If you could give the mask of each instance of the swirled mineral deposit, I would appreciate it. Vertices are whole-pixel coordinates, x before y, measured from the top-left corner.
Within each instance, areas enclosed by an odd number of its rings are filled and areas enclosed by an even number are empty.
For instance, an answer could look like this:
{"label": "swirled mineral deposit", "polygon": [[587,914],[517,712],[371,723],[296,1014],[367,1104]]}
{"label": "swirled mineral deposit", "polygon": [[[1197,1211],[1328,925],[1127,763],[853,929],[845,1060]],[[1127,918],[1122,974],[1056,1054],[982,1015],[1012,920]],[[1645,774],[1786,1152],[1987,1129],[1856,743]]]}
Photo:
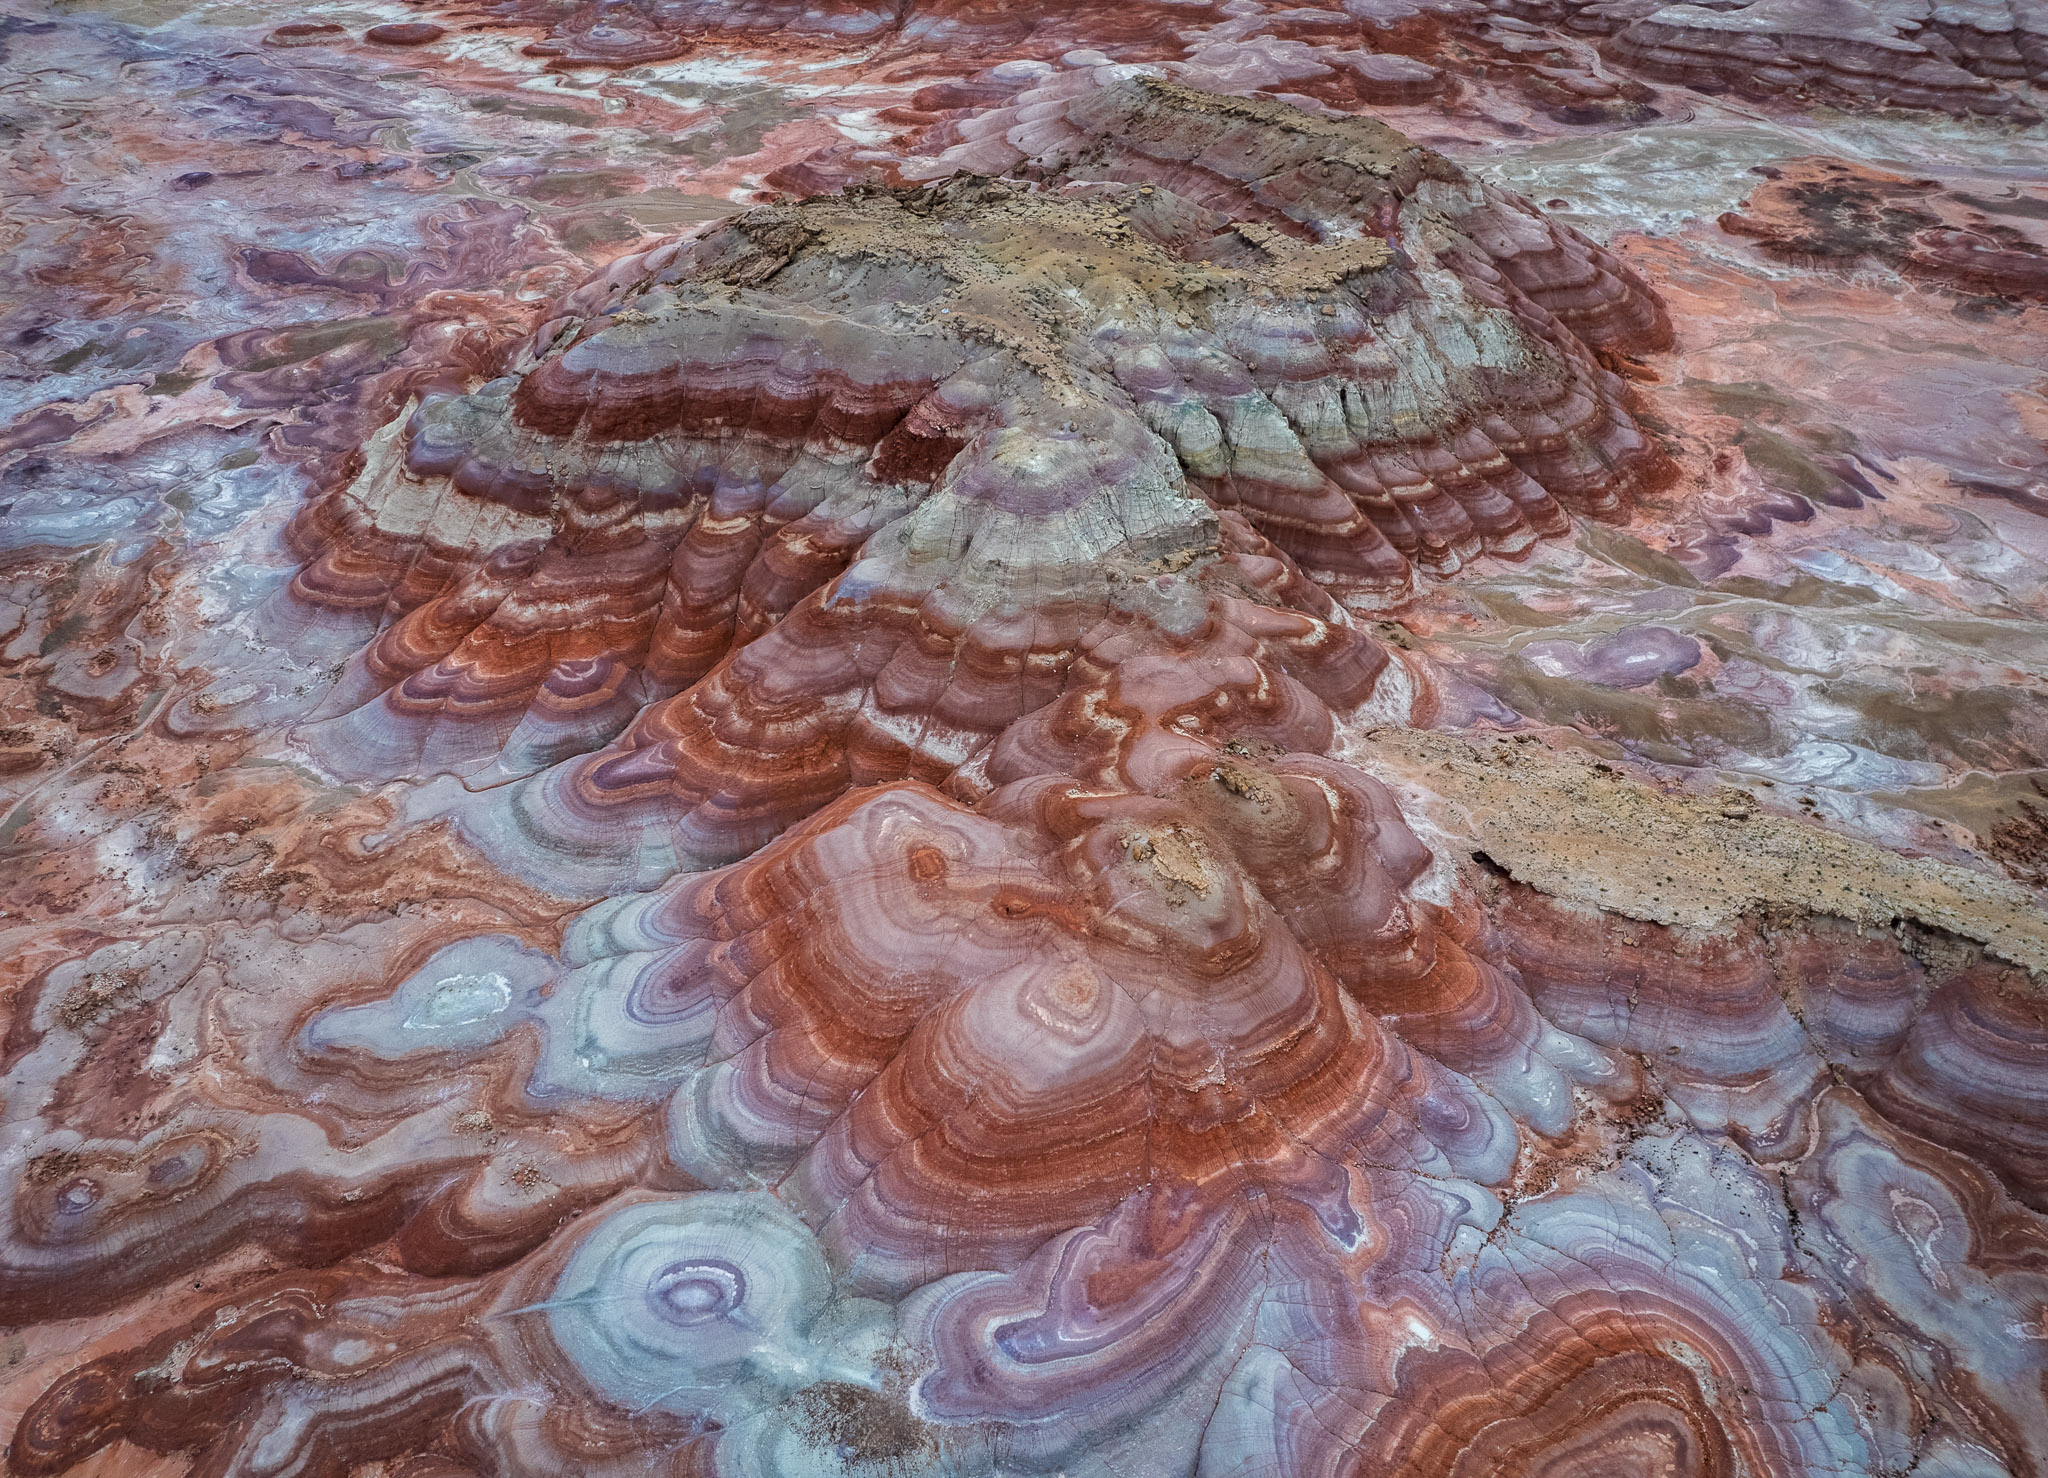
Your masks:
{"label": "swirled mineral deposit", "polygon": [[1508,1478],[1512,1475],[2048,1476],[2048,287],[2039,102],[2048,16],[2035,2],[1156,0],[1124,5],[517,0],[301,7],[88,0],[1,26],[11,153],[0,447],[0,1394],[10,1473],[277,1478]]}

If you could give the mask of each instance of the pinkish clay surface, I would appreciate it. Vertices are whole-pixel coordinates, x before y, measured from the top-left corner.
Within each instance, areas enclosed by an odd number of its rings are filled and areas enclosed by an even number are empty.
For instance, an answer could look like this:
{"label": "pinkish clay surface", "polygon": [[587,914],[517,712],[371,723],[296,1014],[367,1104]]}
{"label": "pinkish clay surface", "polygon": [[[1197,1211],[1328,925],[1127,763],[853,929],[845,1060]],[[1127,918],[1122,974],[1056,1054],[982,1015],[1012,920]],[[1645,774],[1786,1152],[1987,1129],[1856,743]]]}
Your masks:
{"label": "pinkish clay surface", "polygon": [[8,1474],[237,1478],[1381,1478],[2048,1475],[2048,78],[2041,0],[1344,0],[1340,3],[562,0],[301,5],[85,0],[0,16],[0,947],[0,1431]]}

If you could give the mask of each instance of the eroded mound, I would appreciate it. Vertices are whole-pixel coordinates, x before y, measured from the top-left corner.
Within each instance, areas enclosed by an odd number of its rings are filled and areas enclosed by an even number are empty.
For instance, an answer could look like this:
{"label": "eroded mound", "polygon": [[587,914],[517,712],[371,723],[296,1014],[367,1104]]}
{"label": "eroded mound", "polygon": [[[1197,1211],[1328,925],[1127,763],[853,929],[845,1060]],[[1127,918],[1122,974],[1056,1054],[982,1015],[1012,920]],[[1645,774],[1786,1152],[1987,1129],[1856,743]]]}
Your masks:
{"label": "eroded mound", "polygon": [[[685,55],[708,41],[798,49],[836,42],[898,47],[906,57],[928,48],[956,57],[1063,56],[1079,51],[1098,59],[1173,68],[1182,80],[1224,91],[1273,89],[1348,107],[1410,103],[1470,83],[1509,77],[1522,94],[1568,124],[1644,116],[1653,82],[1783,104],[1913,108],[2024,123],[2040,117],[2018,85],[2048,80],[2048,15],[2035,0],[1717,0],[1704,4],[1627,0],[1325,0],[1298,5],[1152,0],[1128,4],[920,0],[489,0],[482,8],[504,22],[544,31],[526,52],[559,67],[628,67]],[[1594,40],[1606,67],[1589,66],[1584,40]]]}
{"label": "eroded mound", "polygon": [[[1387,130],[1088,70],[933,132],[930,183],[765,208],[618,265],[518,353],[507,378],[415,405],[297,525],[307,560],[270,623],[306,659],[352,653],[320,713],[269,752],[384,787],[343,801],[282,763],[206,779],[181,855],[246,860],[247,816],[315,791],[284,863],[327,900],[327,928],[193,885],[24,962],[4,1045],[12,1126],[0,1308],[54,1321],[177,1290],[47,1383],[11,1438],[11,1470],[52,1475],[126,1442],[223,1475],[1085,1475],[1962,1474],[2041,1470],[2046,1142],[2040,926],[2006,895],[1907,867],[1849,889],[1866,853],[1802,845],[1791,821],[1700,842],[1701,815],[1608,773],[1502,760],[1370,723],[1429,714],[1431,669],[1354,618],[1428,577],[1624,511],[1659,462],[1602,361],[1661,341],[1663,309],[1612,256]],[[168,733],[250,722],[227,697],[172,705]],[[1511,835],[1452,833],[1461,796]]]}
{"label": "eroded mound", "polygon": [[1795,97],[1856,105],[1906,106],[2031,123],[2040,119],[2034,107],[1996,86],[2002,80],[2041,81],[2048,73],[2048,15],[2029,0],[1971,0],[1958,4],[1930,4],[1923,0],[1752,0],[1710,5],[1607,2],[1585,5],[1579,14],[1601,30],[1603,20],[1630,18],[1602,47],[1609,56],[1654,79],[1762,98]]}
{"label": "eroded mound", "polygon": [[[1099,622],[1139,615],[1170,584],[1271,583],[1245,559],[1286,562],[1284,603],[1320,620],[1338,603],[1372,606],[1484,553],[1514,556],[1568,527],[1567,510],[1613,518],[1661,462],[1594,353],[1652,344],[1668,331],[1656,299],[1610,255],[1375,123],[1322,121],[1284,107],[1208,97],[1144,78],[1098,88],[1084,80],[942,156],[932,170],[981,169],[918,190],[868,191],[753,211],[697,239],[626,262],[538,340],[529,369],[468,394],[433,397],[373,443],[362,475],[303,514],[297,536],[316,553],[291,587],[296,609],[375,633],[305,736],[323,766],[359,778],[458,772],[478,785],[530,773],[617,740],[591,761],[545,774],[517,802],[530,836],[614,860],[600,881],[637,876],[647,846],[661,866],[741,856],[848,785],[911,776],[979,795],[990,744],[1012,721],[1052,700]],[[641,837],[650,802],[671,834]],[[1232,543],[1218,514],[1249,525]]]}

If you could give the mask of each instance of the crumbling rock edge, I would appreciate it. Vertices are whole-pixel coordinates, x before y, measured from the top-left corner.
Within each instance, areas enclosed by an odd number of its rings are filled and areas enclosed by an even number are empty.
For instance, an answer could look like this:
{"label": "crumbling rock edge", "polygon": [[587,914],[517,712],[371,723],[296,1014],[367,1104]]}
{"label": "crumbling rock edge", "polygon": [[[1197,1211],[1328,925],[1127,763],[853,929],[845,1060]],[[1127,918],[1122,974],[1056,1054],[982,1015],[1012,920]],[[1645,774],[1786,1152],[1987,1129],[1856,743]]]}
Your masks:
{"label": "crumbling rock edge", "polygon": [[1558,749],[1528,737],[1469,738],[1385,725],[1356,735],[1346,760],[1435,804],[1437,823],[1464,837],[1513,879],[1552,897],[1633,919],[1686,929],[1721,930],[1746,913],[1783,908],[1887,929],[1907,920],[1978,943],[1988,952],[2048,982],[2048,918],[2032,891],[2017,883],[1925,858],[1912,858],[1814,825],[1757,811],[1744,791],[1711,796],[1659,790],[1589,756]]}

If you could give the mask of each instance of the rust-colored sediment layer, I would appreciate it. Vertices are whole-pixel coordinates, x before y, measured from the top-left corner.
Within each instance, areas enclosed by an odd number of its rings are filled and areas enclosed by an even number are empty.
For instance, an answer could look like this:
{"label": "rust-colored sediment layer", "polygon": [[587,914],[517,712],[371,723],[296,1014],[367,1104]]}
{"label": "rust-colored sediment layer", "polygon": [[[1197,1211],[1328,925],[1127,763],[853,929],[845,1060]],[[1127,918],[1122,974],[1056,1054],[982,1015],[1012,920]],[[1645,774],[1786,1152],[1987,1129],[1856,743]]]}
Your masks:
{"label": "rust-colored sediment layer", "polygon": [[[700,228],[655,241],[615,235],[581,288],[485,297],[514,222],[465,205],[436,264],[263,246],[238,271],[378,303],[376,315],[229,343],[209,426],[261,404],[316,481],[291,521],[230,518],[202,478],[90,556],[62,542],[75,504],[23,491],[39,542],[7,554],[24,713],[0,735],[4,907],[0,1276],[12,1471],[410,1478],[1327,1476],[2030,1474],[2048,1469],[2048,1036],[2039,896],[1950,857],[1928,860],[1533,740],[1468,734],[1566,697],[1628,734],[1791,690],[1711,617],[1782,594],[1772,619],[1860,609],[1836,549],[1799,567],[1829,598],[1700,581],[1647,545],[1707,470],[1674,466],[1657,404],[1699,338],[1620,254],[1354,108],[1363,98],[1481,124],[1510,92],[1572,128],[1618,124],[1681,83],[1944,107],[2010,127],[2036,18],[2021,7],[1683,6],[1372,0],[1274,13],[1222,6],[496,5],[369,27],[357,55],[524,66],[646,118],[753,115],[752,71],[872,47],[876,81],[831,140],[816,118],[763,122],[755,172],[816,193],[704,207]],[[2030,239],[1913,180],[1811,164],[1768,175],[1726,222],[1788,273],[1893,262],[1943,290],[2020,293]],[[1805,473],[1850,530],[1913,507],[1898,475],[1754,389],[1717,385],[1756,466]],[[1598,581],[1630,625],[1456,664],[1488,601],[1547,625]],[[10,457],[118,431],[138,462],[156,423],[79,402],[18,423]],[[607,119],[519,87],[479,115],[621,139]],[[268,29],[238,65],[267,69],[355,34],[316,16]],[[501,184],[528,163],[449,147],[432,160]],[[1985,532],[1979,574],[2024,562]],[[299,137],[357,125],[296,109]],[[387,174],[367,123],[351,164]]]}

